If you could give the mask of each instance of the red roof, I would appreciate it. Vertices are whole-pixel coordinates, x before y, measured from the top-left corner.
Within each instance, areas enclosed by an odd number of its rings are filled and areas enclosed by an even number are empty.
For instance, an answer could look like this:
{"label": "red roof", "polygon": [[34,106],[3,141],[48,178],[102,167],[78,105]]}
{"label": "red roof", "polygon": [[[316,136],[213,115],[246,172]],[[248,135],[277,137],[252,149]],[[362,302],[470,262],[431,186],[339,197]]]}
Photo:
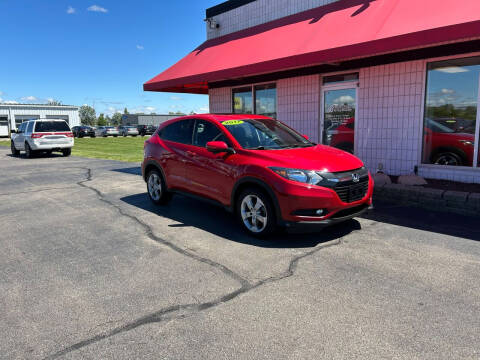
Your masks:
{"label": "red roof", "polygon": [[208,40],[173,66],[144,84],[144,90],[151,91],[197,93],[208,93],[208,83],[283,70],[370,56],[480,37],[480,0],[341,0],[334,3],[214,39]]}

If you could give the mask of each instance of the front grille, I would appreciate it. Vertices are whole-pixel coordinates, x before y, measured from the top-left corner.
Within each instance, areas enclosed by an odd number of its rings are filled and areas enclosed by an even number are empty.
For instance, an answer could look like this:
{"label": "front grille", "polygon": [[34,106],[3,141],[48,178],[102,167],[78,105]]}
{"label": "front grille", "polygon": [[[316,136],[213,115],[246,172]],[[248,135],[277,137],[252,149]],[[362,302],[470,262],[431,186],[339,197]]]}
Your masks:
{"label": "front grille", "polygon": [[368,175],[360,179],[360,182],[356,183],[355,184],[352,180],[348,181],[340,182],[334,189],[338,195],[341,200],[346,203],[351,203],[362,199],[366,196],[368,189],[369,179]]}

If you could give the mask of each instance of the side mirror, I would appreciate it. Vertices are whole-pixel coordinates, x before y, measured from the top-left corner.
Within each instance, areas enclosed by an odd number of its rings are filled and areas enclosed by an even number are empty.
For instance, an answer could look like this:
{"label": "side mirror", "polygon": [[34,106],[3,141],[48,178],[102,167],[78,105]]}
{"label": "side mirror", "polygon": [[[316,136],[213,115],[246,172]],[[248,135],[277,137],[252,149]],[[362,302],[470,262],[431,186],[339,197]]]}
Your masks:
{"label": "side mirror", "polygon": [[228,147],[228,146],[225,142],[221,141],[211,141],[213,142],[208,142],[206,145],[207,150],[215,154],[222,153],[227,153],[232,154],[236,152],[233,149]]}
{"label": "side mirror", "polygon": [[15,129],[11,129],[10,133],[11,132],[12,133],[16,133],[16,130]]}
{"label": "side mirror", "polygon": [[307,140],[309,140],[309,136],[304,134],[305,135],[301,135]]}

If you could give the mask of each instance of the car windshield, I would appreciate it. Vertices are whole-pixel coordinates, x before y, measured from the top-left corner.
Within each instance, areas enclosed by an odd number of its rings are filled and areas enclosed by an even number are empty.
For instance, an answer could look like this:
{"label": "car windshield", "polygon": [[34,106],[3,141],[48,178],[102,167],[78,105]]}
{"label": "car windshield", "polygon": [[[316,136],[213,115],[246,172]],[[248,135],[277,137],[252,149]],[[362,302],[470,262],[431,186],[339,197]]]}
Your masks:
{"label": "car windshield", "polygon": [[455,131],[444,125],[439,123],[436,121],[431,119],[427,119],[427,127],[431,129],[432,131],[440,133],[454,133]]}
{"label": "car windshield", "polygon": [[66,122],[62,121],[37,121],[35,127],[35,132],[68,132],[71,130],[70,129]]}
{"label": "car windshield", "polygon": [[242,120],[229,120],[221,122],[245,150],[246,149],[262,150],[267,149],[283,149],[314,146],[315,144],[309,141],[302,136],[281,123],[281,122],[271,119],[244,119]]}

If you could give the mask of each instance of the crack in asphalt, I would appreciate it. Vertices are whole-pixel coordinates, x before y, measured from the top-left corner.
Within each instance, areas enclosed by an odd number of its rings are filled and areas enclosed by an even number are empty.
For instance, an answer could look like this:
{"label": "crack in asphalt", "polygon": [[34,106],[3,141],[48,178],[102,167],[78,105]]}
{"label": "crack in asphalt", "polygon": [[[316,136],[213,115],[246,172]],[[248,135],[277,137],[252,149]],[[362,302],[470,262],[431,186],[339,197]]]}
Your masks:
{"label": "crack in asphalt", "polygon": [[208,302],[177,305],[167,307],[139,318],[124,325],[115,328],[102,334],[99,334],[69,346],[55,353],[44,358],[44,360],[55,359],[85,347],[103,340],[148,324],[157,323],[178,319],[182,319],[187,317],[228,302],[238,297],[264,285],[280,281],[293,276],[298,265],[301,260],[327,248],[342,244],[343,236],[332,242],[322,245],[318,245],[312,250],[292,258],[287,269],[283,273],[252,283],[233,271],[221,264],[206,258],[191,253],[162,238],[155,235],[151,226],[134,216],[125,212],[120,206],[105,198],[104,194],[97,189],[91,186],[85,185],[85,183],[92,181],[92,170],[89,168],[83,168],[87,173],[86,179],[76,183],[80,186],[94,191],[97,195],[100,201],[104,202],[113,207],[123,216],[127,217],[141,225],[149,238],[170,248],[176,252],[221,270],[223,273],[236,280],[241,284],[240,288]]}

